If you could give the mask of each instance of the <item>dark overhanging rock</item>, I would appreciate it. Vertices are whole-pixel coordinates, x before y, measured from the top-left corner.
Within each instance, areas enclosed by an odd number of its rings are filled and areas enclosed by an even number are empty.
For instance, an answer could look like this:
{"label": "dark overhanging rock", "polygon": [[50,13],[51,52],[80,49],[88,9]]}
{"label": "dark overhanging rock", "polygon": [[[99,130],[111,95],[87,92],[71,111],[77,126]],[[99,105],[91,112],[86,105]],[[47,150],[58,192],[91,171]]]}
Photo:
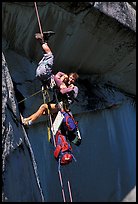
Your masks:
{"label": "dark overhanging rock", "polygon": [[[91,77],[96,74],[104,80],[109,81],[119,88],[125,91],[135,95],[135,71],[136,61],[135,63],[136,54],[135,50],[136,46],[135,19],[135,10],[126,2],[84,2],[45,2],[47,3],[38,2],[38,8],[43,30],[48,29],[53,29],[56,33],[55,37],[49,42],[55,56],[54,73],[60,70],[66,72],[75,71],[82,75],[91,75]],[[39,28],[33,2],[26,3],[24,2],[17,2],[13,3],[7,2],[9,3],[3,3],[3,27],[2,31],[3,41],[5,38],[8,47],[23,56],[27,57],[28,60],[37,64],[42,56],[41,46],[35,42],[34,33],[39,31]],[[16,21],[13,15],[17,16]],[[12,32],[8,32],[11,27]],[[21,18],[25,21],[20,22]],[[23,16],[23,12],[26,14]],[[29,29],[31,24],[31,30]],[[24,18],[26,17],[27,21]]]}

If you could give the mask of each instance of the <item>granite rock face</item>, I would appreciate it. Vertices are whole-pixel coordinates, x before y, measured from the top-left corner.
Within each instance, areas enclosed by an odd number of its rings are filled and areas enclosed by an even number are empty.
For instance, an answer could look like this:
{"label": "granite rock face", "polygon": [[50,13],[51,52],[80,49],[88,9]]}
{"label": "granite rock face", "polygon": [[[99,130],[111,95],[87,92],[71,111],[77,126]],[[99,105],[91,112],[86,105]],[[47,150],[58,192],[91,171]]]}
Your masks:
{"label": "granite rock face", "polygon": [[[15,96],[13,85],[5,59],[4,55],[2,53],[2,150],[3,148],[2,157],[2,170],[3,188],[3,192],[2,196],[3,202],[29,202],[36,201],[40,202],[43,201],[43,195],[37,171],[37,167],[32,150],[31,146],[25,131],[20,122],[19,109],[18,111],[17,102]],[[20,192],[24,192],[23,194]]]}
{"label": "granite rock face", "polygon": [[[67,72],[75,71],[83,75],[88,75],[95,79],[95,77],[100,80],[100,79],[111,82],[116,86],[131,94],[135,94],[136,86],[136,11],[128,2],[96,2],[92,3],[88,2],[80,3],[82,2],[38,2],[37,4],[41,25],[43,31],[52,30],[57,34],[49,41],[50,46],[53,51],[55,57],[54,72],[61,70]],[[30,61],[37,62],[39,61],[42,55],[41,47],[34,37],[35,33],[39,31],[39,26],[33,2],[24,3],[14,2],[15,3],[8,2],[2,3],[2,36],[10,48],[23,56],[27,57]]]}

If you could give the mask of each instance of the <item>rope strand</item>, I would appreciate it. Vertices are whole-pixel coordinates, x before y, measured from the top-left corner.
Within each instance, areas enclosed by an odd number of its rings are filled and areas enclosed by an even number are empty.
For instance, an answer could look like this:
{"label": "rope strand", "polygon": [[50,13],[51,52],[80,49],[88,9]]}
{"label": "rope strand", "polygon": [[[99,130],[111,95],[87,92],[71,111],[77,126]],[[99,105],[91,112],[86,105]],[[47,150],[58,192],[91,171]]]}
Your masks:
{"label": "rope strand", "polygon": [[61,172],[62,171],[58,170],[60,181],[62,191],[63,201],[66,202],[64,189],[63,184]]}
{"label": "rope strand", "polygon": [[40,32],[43,37],[42,27],[40,21],[39,15],[36,2],[34,2],[36,13],[38,21]]}
{"label": "rope strand", "polygon": [[70,202],[72,202],[72,195],[71,188],[69,180],[68,181],[68,186],[70,198]]}
{"label": "rope strand", "polygon": [[39,93],[43,91],[42,90],[38,90],[40,91],[36,92],[28,97],[27,97],[24,99],[18,102],[18,104],[21,103],[26,100]]}

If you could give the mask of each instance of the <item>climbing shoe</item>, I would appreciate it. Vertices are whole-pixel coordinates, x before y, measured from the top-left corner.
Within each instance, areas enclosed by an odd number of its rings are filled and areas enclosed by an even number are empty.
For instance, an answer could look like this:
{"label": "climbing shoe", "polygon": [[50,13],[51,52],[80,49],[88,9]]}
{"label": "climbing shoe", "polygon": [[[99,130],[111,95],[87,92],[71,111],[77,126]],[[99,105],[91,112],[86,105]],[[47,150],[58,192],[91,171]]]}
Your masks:
{"label": "climbing shoe", "polygon": [[42,35],[40,33],[36,33],[35,36],[35,37],[42,45],[44,43],[44,39]]}
{"label": "climbing shoe", "polygon": [[43,32],[44,43],[45,41],[47,43],[50,37],[56,33],[52,31],[45,31],[47,32]]}

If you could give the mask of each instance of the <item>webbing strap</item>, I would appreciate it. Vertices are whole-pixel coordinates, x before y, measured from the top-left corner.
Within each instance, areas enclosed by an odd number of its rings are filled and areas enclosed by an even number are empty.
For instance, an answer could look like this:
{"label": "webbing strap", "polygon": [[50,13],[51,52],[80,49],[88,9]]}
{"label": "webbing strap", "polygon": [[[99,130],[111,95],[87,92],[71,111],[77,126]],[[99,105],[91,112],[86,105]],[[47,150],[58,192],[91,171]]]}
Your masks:
{"label": "webbing strap", "polygon": [[[50,112],[49,107],[47,108],[48,116],[48,124],[47,128],[48,132],[48,140],[50,143],[51,136],[51,132],[52,122],[52,118]],[[45,88],[42,86],[42,90],[44,103],[46,103],[47,98],[48,100],[47,105],[50,101],[50,96],[47,89],[43,89]],[[53,135],[52,133],[54,145],[56,147],[55,139]]]}

